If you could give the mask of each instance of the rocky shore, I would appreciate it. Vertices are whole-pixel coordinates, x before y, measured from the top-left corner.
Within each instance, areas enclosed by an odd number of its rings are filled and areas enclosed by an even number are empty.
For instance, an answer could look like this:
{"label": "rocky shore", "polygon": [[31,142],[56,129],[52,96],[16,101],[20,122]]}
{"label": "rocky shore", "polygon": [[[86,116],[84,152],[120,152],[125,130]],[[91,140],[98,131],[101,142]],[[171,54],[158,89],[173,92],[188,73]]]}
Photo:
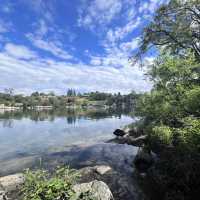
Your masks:
{"label": "rocky shore", "polygon": [[[103,165],[98,165],[100,166],[86,167],[78,170],[81,176],[77,184],[73,186],[73,189],[77,195],[77,197],[83,192],[89,192],[95,196],[97,200],[123,200],[121,199],[127,200],[131,200],[134,196],[134,200],[144,200],[146,199],[142,192],[139,188],[135,188],[133,184],[127,180],[127,178],[113,169],[109,166]],[[17,173],[19,174],[10,175],[0,178],[0,200],[22,200],[21,187],[23,186],[25,179],[24,175],[21,173]]]}

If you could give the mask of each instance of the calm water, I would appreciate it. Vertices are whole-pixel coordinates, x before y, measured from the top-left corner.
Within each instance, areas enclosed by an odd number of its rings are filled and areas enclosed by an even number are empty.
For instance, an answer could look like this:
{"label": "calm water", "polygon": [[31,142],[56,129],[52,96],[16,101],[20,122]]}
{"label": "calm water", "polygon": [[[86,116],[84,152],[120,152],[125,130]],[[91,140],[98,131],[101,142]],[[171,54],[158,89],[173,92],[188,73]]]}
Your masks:
{"label": "calm water", "polygon": [[56,111],[42,111],[38,112],[34,111],[30,112],[0,112],[0,176],[4,176],[10,174],[20,172],[27,168],[36,169],[41,167],[50,170],[59,165],[67,164],[74,168],[80,168],[88,166],[103,165],[110,165],[119,175],[119,181],[123,181],[125,185],[123,190],[126,190],[124,200],[143,200],[144,195],[138,183],[137,179],[134,175],[134,171],[133,160],[139,148],[131,146],[111,143],[106,142],[114,137],[113,131],[118,128],[122,128],[135,120],[127,114],[121,112],[117,112],[102,110],[58,110]]}
{"label": "calm water", "polygon": [[[104,142],[112,138],[113,138],[113,131],[117,128],[122,127],[132,122],[133,118],[120,112],[111,112],[103,110],[66,110],[64,111],[42,111],[38,112],[34,111],[30,112],[8,112],[0,114],[0,163],[2,167],[0,167],[0,174],[4,172],[12,170],[17,171],[17,169],[25,167],[28,158],[31,158],[31,162],[33,163],[35,157],[40,157],[58,152],[66,151],[70,149],[71,155],[76,155],[77,157],[77,152],[73,153],[73,147],[77,147],[74,149],[82,149],[93,145],[91,152],[94,157],[98,157],[93,153],[104,147],[103,151],[110,148],[111,144],[104,144]],[[88,157],[88,150],[86,154],[81,159]],[[15,170],[16,166],[18,164],[18,168]],[[112,149],[116,146],[113,144]],[[101,148],[97,145],[101,144]],[[75,160],[73,158],[71,162]],[[116,148],[119,149],[118,145]],[[91,162],[87,160],[86,162]]]}

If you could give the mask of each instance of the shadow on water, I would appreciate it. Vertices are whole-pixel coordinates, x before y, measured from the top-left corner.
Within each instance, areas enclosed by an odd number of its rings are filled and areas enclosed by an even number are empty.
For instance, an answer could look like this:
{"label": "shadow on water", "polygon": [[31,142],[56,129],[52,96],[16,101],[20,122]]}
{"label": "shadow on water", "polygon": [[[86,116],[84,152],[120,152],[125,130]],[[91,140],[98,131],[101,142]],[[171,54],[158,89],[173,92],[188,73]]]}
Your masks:
{"label": "shadow on water", "polygon": [[[21,155],[14,159],[5,160],[0,163],[1,166],[0,171],[0,176],[14,173],[23,171],[26,168],[36,169],[40,168],[47,169],[51,171],[56,167],[60,165],[68,165],[73,168],[77,169],[99,165],[107,165],[111,166],[114,171],[114,176],[111,174],[106,177],[104,177],[104,181],[111,187],[113,193],[117,200],[121,199],[125,200],[145,200],[147,199],[140,187],[137,179],[134,172],[133,160],[139,148],[135,147],[126,145],[107,143],[101,143],[96,145],[84,146],[75,146],[67,148],[65,150],[48,154],[38,155],[31,155],[27,156]],[[122,199],[120,195],[123,197]]]}
{"label": "shadow on water", "polygon": [[97,145],[85,146],[74,146],[66,148],[64,151],[55,152],[47,154],[35,155],[29,155],[21,154],[15,155],[15,158],[11,158],[5,159],[0,162],[1,167],[0,168],[0,176],[23,171],[25,168],[29,168],[36,169],[41,167],[50,170],[54,168],[59,165],[69,165],[72,167],[77,169],[88,166],[103,165],[108,165],[117,171],[122,172],[127,174],[131,174],[134,170],[133,165],[133,160],[137,152],[138,148],[136,147],[125,145],[106,143],[95,144]]}

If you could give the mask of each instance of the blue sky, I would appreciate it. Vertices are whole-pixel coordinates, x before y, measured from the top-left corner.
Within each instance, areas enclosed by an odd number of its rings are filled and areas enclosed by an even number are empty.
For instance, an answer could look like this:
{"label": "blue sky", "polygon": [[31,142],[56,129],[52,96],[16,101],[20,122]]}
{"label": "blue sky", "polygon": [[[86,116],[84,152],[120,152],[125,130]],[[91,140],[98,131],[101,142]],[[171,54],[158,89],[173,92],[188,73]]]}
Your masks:
{"label": "blue sky", "polygon": [[[67,88],[73,88],[81,92],[93,91],[116,92],[127,93],[132,90],[141,91],[145,91],[151,89],[151,84],[144,78],[144,71],[139,68],[137,64],[133,67],[128,61],[128,58],[137,50],[139,43],[142,30],[152,17],[156,8],[165,1],[162,0],[0,0],[0,88],[1,92],[4,88],[14,88],[16,93],[30,93],[37,90],[45,92],[54,91],[60,94],[66,93]],[[150,62],[153,60],[153,55],[149,54],[145,59]]]}

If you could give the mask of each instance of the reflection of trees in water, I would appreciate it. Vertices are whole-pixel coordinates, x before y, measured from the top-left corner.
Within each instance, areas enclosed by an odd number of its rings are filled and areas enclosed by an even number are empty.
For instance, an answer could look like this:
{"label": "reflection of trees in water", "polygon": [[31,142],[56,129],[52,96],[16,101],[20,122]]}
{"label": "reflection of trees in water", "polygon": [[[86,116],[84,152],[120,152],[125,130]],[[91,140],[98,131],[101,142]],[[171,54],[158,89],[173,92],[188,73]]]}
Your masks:
{"label": "reflection of trees in water", "polygon": [[105,118],[114,116],[115,117],[122,118],[120,117],[124,114],[128,114],[128,112],[124,110],[108,109],[62,109],[58,109],[54,110],[48,110],[36,111],[32,110],[20,111],[11,111],[3,113],[0,114],[0,119],[2,119],[5,124],[5,126],[13,126],[13,119],[20,120],[24,118],[27,118],[36,122],[48,120],[49,121],[54,121],[56,117],[57,118],[61,117],[62,118],[66,118],[68,124],[72,124],[76,123],[76,121],[82,118],[88,118],[97,120]]}
{"label": "reflection of trees in water", "polygon": [[76,123],[77,117],[75,116],[68,116],[67,119],[67,123],[70,124],[75,124]]}
{"label": "reflection of trees in water", "polygon": [[12,119],[6,119],[4,120],[3,120],[2,125],[5,129],[5,127],[9,128],[13,128],[14,124],[14,120]]}

